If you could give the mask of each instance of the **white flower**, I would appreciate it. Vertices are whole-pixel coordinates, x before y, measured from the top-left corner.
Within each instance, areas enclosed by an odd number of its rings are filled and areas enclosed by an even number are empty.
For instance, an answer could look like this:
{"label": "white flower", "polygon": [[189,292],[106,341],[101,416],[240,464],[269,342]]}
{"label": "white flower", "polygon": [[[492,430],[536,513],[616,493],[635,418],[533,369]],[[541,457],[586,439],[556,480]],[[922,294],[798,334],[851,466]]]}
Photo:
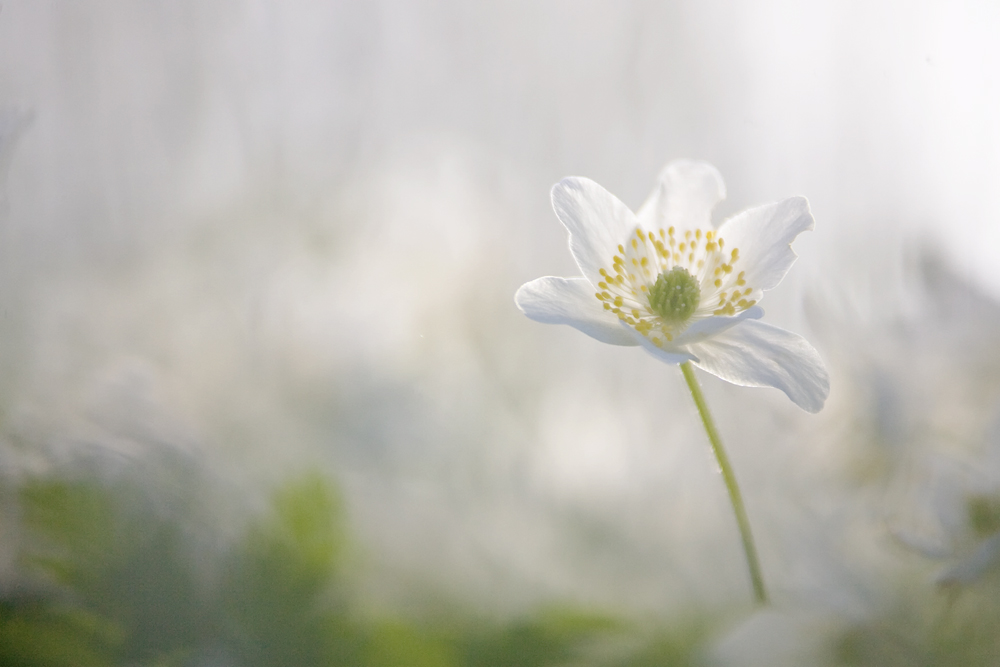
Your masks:
{"label": "white flower", "polygon": [[710,211],[726,194],[718,170],[704,162],[674,161],[660,173],[659,185],[636,214],[592,180],[576,177],[566,178],[552,188],[552,202],[557,216],[569,232],[569,248],[584,276],[571,278],[543,277],[523,285],[515,295],[516,304],[531,319],[546,323],[568,324],[600,341],[617,345],[639,345],[663,362],[677,364],[688,361],[725,380],[742,386],[771,386],[782,390],[793,402],[812,413],[821,410],[829,391],[829,376],[817,352],[803,337],[758,321],[764,312],[757,304],[764,292],[778,285],[796,257],[790,245],[798,234],[815,226],[805,198],[796,197],[744,211],[714,228]]}

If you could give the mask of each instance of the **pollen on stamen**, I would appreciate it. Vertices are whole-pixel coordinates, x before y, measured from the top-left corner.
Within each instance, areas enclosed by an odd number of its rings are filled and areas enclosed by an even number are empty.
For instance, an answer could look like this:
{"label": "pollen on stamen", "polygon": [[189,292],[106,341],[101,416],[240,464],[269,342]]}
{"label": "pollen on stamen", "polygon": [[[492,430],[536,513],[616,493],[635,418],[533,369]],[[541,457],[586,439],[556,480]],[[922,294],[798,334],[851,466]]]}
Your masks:
{"label": "pollen on stamen", "polygon": [[718,244],[720,251],[724,246],[724,239],[720,236],[718,239]]}
{"label": "pollen on stamen", "polygon": [[623,304],[623,297],[617,295],[614,299],[614,304],[615,306],[620,308]]}
{"label": "pollen on stamen", "polygon": [[696,229],[695,232],[695,238],[699,240],[701,239],[702,233],[701,229]]}
{"label": "pollen on stamen", "polygon": [[636,250],[637,250],[638,246],[638,242],[636,239],[632,239],[631,244],[633,249]]}

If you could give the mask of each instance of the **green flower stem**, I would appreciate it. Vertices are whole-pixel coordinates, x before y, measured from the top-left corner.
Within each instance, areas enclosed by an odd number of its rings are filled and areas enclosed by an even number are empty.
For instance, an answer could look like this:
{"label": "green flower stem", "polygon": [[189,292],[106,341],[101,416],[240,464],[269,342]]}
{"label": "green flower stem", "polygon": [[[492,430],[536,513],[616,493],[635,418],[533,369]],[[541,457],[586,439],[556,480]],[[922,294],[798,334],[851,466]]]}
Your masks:
{"label": "green flower stem", "polygon": [[740,532],[753,586],[756,602],[762,605],[766,604],[768,600],[749,522],[739,488],[732,468],[706,403],[690,362],[684,362],[680,366],[700,415],[725,482]]}

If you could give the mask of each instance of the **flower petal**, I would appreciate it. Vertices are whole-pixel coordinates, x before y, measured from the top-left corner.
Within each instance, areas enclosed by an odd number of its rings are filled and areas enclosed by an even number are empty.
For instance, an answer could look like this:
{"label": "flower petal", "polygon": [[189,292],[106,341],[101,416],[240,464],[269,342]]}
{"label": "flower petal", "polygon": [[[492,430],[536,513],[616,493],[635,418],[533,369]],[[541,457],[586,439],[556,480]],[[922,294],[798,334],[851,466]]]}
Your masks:
{"label": "flower petal", "polygon": [[634,346],[639,344],[617,317],[604,309],[602,304],[595,296],[593,287],[585,278],[574,278],[542,277],[521,286],[515,294],[515,301],[519,309],[531,319],[542,323],[567,324],[602,342],[617,345]]}
{"label": "flower petal", "polygon": [[637,220],[631,210],[613,195],[591,180],[579,177],[568,177],[554,186],[551,194],[552,204],[557,216],[570,233],[569,245],[571,252],[584,275],[595,285],[603,279],[598,271],[602,268],[611,270],[613,256],[637,226]]}
{"label": "flower petal", "polygon": [[768,386],[780,389],[797,405],[810,412],[818,412],[823,406],[829,391],[829,376],[817,351],[801,336],[759,321],[748,319],[733,327],[701,342],[689,345],[688,349],[699,358],[694,363],[705,370],[732,383],[745,386]]}
{"label": "flower petal", "polygon": [[660,173],[656,188],[637,213],[638,221],[648,230],[673,226],[679,229],[711,229],[711,211],[718,202],[725,198],[725,186],[721,176],[716,168],[705,162],[686,160],[676,160],[666,165]]}
{"label": "flower petal", "polygon": [[1000,565],[1000,534],[996,534],[982,542],[972,554],[951,565],[936,576],[935,581],[940,587],[953,587],[972,584],[992,569]]}
{"label": "flower petal", "polygon": [[791,243],[801,232],[813,229],[814,223],[807,200],[802,197],[793,197],[782,201],[749,209],[727,220],[719,229],[719,235],[725,239],[727,249],[738,248],[740,256],[735,269],[745,271],[745,280],[749,285],[762,290],[771,289],[779,283],[798,255],[791,249]]}
{"label": "flower petal", "polygon": [[759,306],[753,306],[733,316],[712,316],[697,321],[693,323],[674,339],[673,344],[680,347],[700,342],[737,324],[745,319],[760,319],[764,314],[764,310]]}
{"label": "flower petal", "polygon": [[678,364],[690,361],[697,363],[697,357],[685,350],[672,346],[666,349],[657,347],[648,339],[630,327],[626,330],[632,334],[636,340],[643,348],[647,352],[658,359],[669,364]]}

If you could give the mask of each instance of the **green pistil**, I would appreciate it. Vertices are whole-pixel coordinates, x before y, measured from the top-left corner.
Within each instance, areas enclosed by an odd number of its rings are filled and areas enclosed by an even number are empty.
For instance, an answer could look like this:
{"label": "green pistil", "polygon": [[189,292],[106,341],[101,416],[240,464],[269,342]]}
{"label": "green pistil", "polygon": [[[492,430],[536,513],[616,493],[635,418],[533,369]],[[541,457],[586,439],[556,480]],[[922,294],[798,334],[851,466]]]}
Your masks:
{"label": "green pistil", "polygon": [[700,299],[700,287],[696,279],[684,267],[676,266],[669,271],[660,273],[655,282],[649,289],[649,302],[650,308],[654,313],[668,322],[677,323],[686,321],[697,309]]}

